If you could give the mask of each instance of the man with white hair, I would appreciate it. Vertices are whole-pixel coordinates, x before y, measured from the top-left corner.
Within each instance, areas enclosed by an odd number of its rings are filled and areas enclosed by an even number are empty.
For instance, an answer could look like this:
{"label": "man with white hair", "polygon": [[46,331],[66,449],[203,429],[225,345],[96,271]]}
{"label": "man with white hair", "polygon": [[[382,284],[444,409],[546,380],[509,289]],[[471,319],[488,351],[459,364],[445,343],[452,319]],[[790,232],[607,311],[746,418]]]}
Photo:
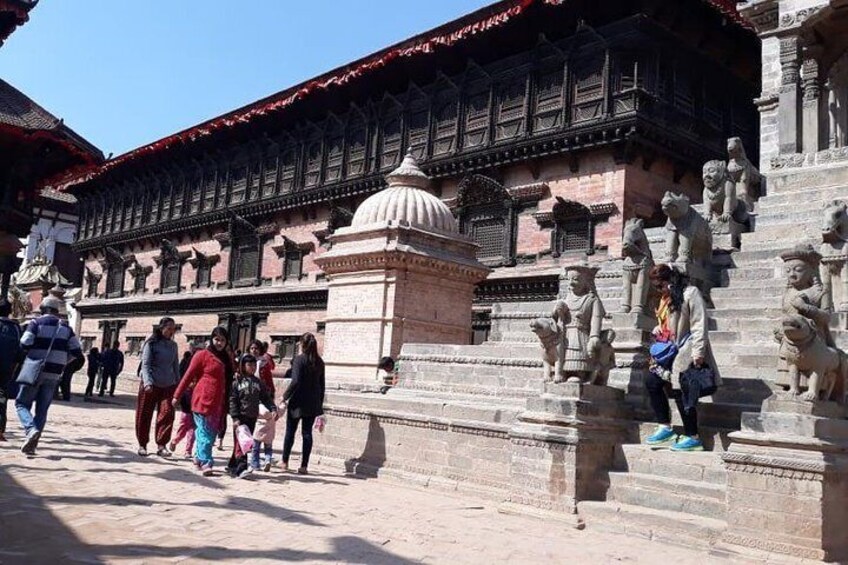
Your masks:
{"label": "man with white hair", "polygon": [[[32,361],[44,361],[33,384],[20,383],[16,404],[17,415],[27,435],[20,449],[25,455],[34,455],[37,445],[46,423],[48,410],[53,399],[64,369],[71,359],[82,357],[81,346],[73,331],[66,322],[58,317],[63,308],[63,301],[54,296],[48,296],[42,301],[40,308],[42,315],[28,324],[21,339],[21,345],[25,350],[27,358]],[[35,402],[35,415],[30,411]]]}

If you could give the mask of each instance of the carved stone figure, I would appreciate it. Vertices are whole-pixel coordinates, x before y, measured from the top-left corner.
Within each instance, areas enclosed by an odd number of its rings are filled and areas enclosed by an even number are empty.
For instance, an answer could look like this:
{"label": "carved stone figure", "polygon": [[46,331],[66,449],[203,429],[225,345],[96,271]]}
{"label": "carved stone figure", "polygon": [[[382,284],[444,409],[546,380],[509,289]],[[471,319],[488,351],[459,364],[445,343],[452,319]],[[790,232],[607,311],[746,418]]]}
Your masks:
{"label": "carved stone figure", "polygon": [[677,194],[667,191],[661,202],[663,212],[668,218],[666,225],[666,263],[672,264],[689,277],[691,283],[700,289],[706,300],[711,286],[712,248],[712,233],[708,222],[691,207],[687,195]]}
{"label": "carved stone figure", "polygon": [[840,200],[835,200],[825,205],[822,229],[822,243],[820,247],[821,258],[820,273],[823,289],[821,306],[823,310],[844,312],[848,310],[848,244],[848,204]]}
{"label": "carved stone figure", "polygon": [[612,329],[606,329],[601,331],[600,341],[601,341],[598,351],[596,368],[590,380],[590,384],[601,385],[606,385],[608,381],[610,370],[614,368],[616,364],[614,347],[613,343],[616,337],[616,332]]}
{"label": "carved stone figure", "polygon": [[627,313],[633,312],[639,314],[649,312],[648,301],[650,286],[648,282],[648,274],[654,263],[648,240],[644,231],[644,220],[636,218],[632,218],[626,222],[623,233],[622,244],[622,255],[624,259],[623,270],[623,296],[621,304],[621,311]]}
{"label": "carved stone figure", "polygon": [[554,381],[556,377],[557,362],[559,345],[561,333],[556,321],[552,318],[537,318],[530,323],[531,331],[536,334],[540,341],[542,350],[543,372],[543,378],[547,381]]}
{"label": "carved stone figure", "polygon": [[[845,384],[848,377],[848,359],[845,354],[834,347],[829,347],[816,330],[816,323],[808,318],[795,314],[786,316],[782,320],[783,343],[781,351],[788,364],[790,383],[789,393],[801,396],[805,401],[830,400],[845,403]],[[807,393],[801,394],[801,375],[808,379]]]}
{"label": "carved stone figure", "polygon": [[703,200],[705,207],[704,211],[713,235],[714,248],[728,251],[740,249],[741,236],[748,223],[748,211],[744,202],[736,197],[736,183],[729,179],[726,164],[718,159],[704,163],[702,176],[703,182]]}
{"label": "carved stone figure", "polygon": [[[602,327],[605,310],[595,288],[595,277],[598,268],[582,264],[567,266],[560,280],[560,296],[565,282],[565,297],[558,300],[552,317],[556,322],[562,335],[558,352],[557,369],[554,380],[560,383],[564,378],[569,381],[596,384],[608,374],[609,366],[605,372],[601,362],[601,357],[607,355]],[[614,339],[614,335],[606,334],[606,340]]]}
{"label": "carved stone figure", "polygon": [[742,141],[739,137],[728,138],[728,152],[729,160],[727,166],[727,170],[730,180],[735,186],[736,195],[745,205],[749,213],[754,211],[754,203],[762,194],[763,177],[747,157]]}
{"label": "carved stone figure", "polygon": [[8,299],[12,307],[11,318],[17,320],[24,320],[33,310],[32,303],[28,293],[24,292],[13,283],[9,288],[8,295]]}
{"label": "carved stone figure", "polygon": [[[782,308],[785,316],[799,315],[814,322],[813,327],[826,346],[833,347],[834,343],[829,330],[830,313],[821,307],[824,294],[824,290],[819,277],[819,267],[821,256],[811,245],[799,245],[794,248],[781,254],[788,285],[782,299]],[[781,345],[779,353],[777,384],[788,388],[792,386],[792,379],[790,375],[786,349],[789,345],[782,326],[775,330],[775,336]],[[802,373],[799,386],[803,388],[806,384],[806,376]]]}

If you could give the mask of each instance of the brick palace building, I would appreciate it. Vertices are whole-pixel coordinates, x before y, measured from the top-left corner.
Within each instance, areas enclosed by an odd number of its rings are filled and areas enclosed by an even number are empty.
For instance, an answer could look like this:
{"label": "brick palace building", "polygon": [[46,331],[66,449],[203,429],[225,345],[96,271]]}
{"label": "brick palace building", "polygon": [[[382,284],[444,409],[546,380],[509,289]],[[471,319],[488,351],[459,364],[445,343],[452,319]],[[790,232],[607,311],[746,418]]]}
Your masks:
{"label": "brick palace building", "polygon": [[141,343],[159,317],[171,314],[180,325],[179,347],[204,341],[215,324],[227,325],[239,350],[255,337],[270,342],[280,359],[292,357],[294,340],[304,331],[323,333],[328,281],[313,261],[326,250],[328,234],[348,224],[358,204],[385,185],[385,178],[410,148],[458,219],[462,231],[479,243],[479,259],[495,270],[477,289],[478,315],[468,340],[485,338],[487,305],[497,301],[547,299],[555,294],[560,263],[585,254],[618,257],[623,223],[633,216],[646,218],[648,226],[662,225],[659,200],[666,189],[683,192],[700,202],[700,165],[709,159],[726,157],[726,138],[739,135],[756,163],[758,116],[752,100],[759,94],[760,70],[758,39],[728,0],[624,0],[609,2],[577,0],[508,0],[497,3],[259,101],[123,155],[63,183],[78,198],[80,221],[76,249],[85,256],[84,298],[76,305],[83,319],[80,334],[87,347],[118,339],[129,353],[127,370],[134,372]]}

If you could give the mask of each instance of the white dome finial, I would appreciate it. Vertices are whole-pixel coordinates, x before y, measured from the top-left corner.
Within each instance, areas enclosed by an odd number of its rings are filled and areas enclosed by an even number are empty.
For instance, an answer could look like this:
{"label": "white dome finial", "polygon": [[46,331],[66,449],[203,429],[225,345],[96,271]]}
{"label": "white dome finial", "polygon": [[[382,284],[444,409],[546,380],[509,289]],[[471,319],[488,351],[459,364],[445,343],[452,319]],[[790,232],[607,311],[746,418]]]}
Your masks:
{"label": "white dome finial", "polygon": [[411,146],[407,152],[400,166],[389,173],[386,178],[389,187],[400,185],[412,186],[423,189],[427,189],[430,184],[430,179],[420,168],[416,159],[413,154]]}

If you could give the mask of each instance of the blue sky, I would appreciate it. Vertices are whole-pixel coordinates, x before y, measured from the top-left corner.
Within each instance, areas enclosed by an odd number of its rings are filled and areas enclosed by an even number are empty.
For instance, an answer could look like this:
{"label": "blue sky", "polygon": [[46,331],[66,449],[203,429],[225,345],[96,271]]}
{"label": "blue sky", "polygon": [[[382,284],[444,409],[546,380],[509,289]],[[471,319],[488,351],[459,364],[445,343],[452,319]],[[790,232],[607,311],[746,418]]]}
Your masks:
{"label": "blue sky", "polygon": [[44,0],[31,13],[31,20],[10,37],[0,51],[0,77],[17,87],[105,152],[116,155],[244,105],[491,3],[493,0],[307,0],[253,0],[248,2],[211,0]]}

